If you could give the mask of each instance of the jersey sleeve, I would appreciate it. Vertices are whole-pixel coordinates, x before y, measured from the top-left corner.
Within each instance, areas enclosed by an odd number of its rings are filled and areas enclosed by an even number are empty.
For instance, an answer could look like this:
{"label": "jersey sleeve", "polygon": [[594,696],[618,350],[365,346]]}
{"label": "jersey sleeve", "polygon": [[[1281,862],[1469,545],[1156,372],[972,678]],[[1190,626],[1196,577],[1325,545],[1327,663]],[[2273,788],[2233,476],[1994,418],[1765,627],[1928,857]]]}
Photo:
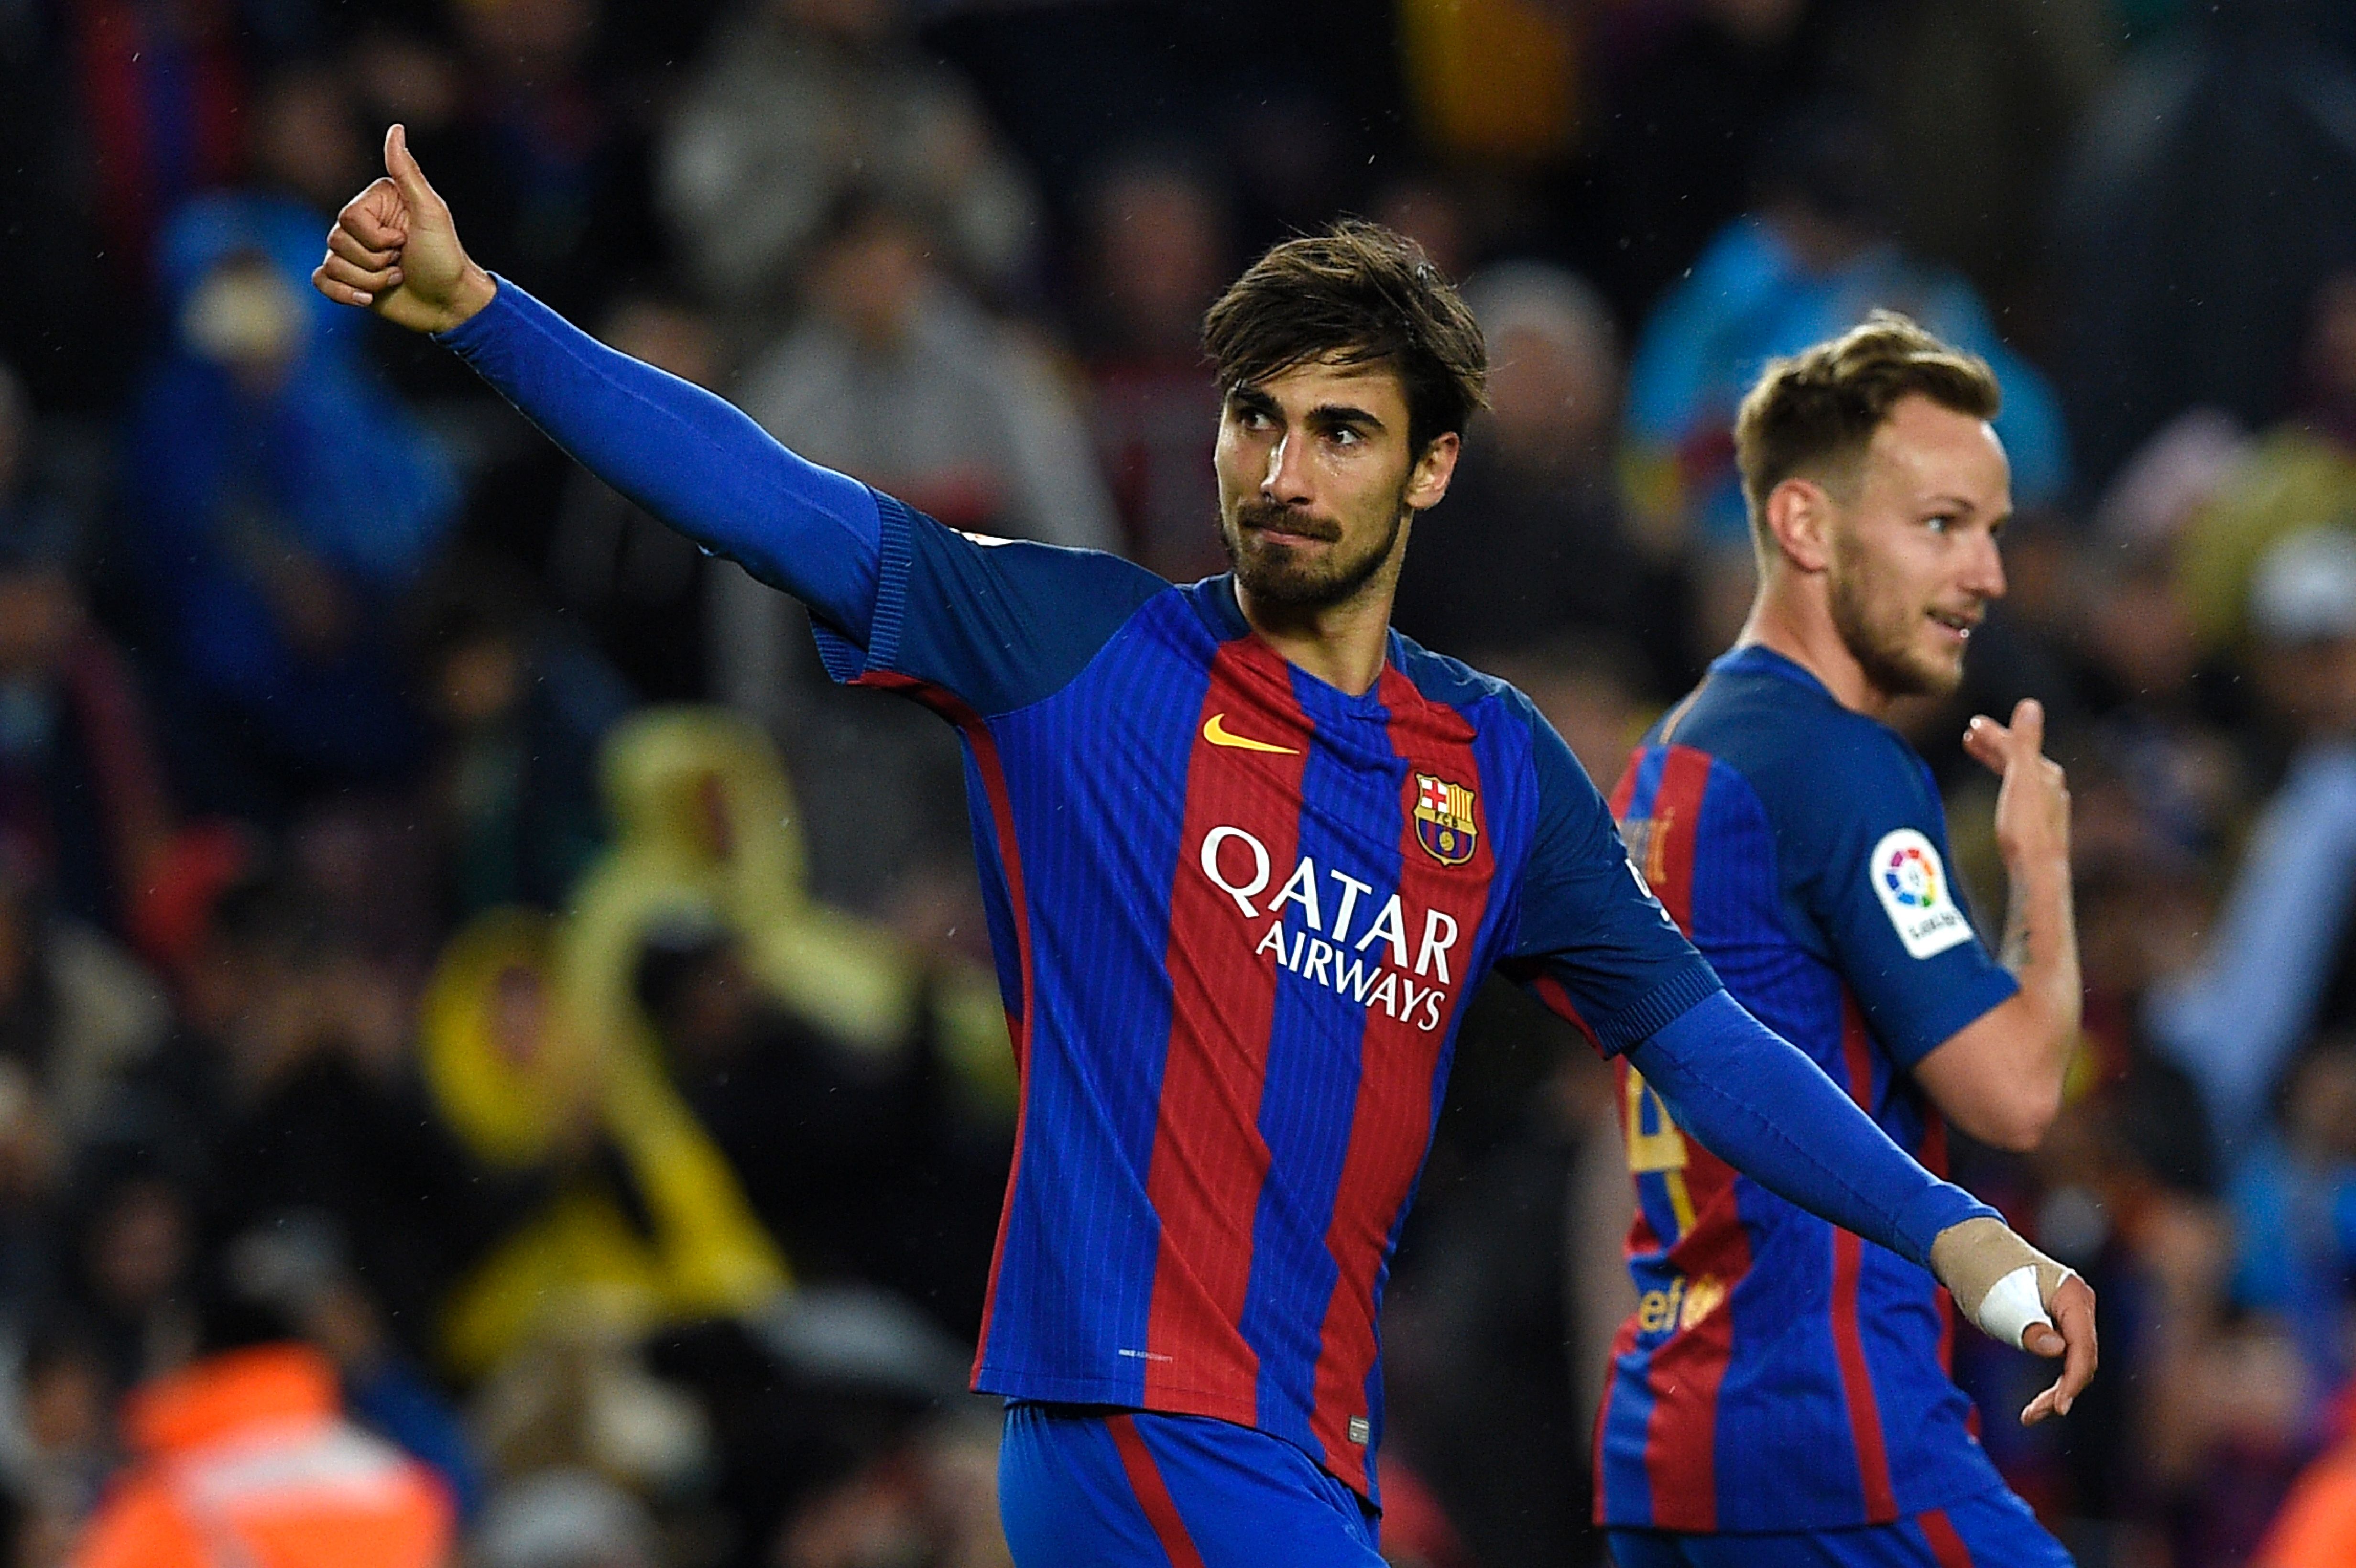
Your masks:
{"label": "jersey sleeve", "polygon": [[1970,923],[1950,869],[1943,808],[1925,766],[1893,736],[1875,735],[1834,747],[1812,767],[1808,800],[1775,813],[1779,825],[1795,826],[1803,841],[1786,862],[1803,870],[1798,900],[1818,928],[1875,1035],[1906,1068],[2019,990],[2018,981],[1997,963]]}
{"label": "jersey sleeve", "polygon": [[1168,585],[1147,571],[1108,554],[958,535],[851,478],[801,459],[723,399],[601,344],[504,278],[487,307],[439,338],[579,462],[662,521],[810,606],[828,670],[838,678],[941,689],[985,716],[1011,710],[1046,696],[1072,678],[1139,606]]}
{"label": "jersey sleeve", "polygon": [[1722,987],[1715,973],[1672,922],[1630,859],[1607,806],[1565,743],[1543,716],[1529,709],[1539,817],[1518,898],[1515,929],[1499,968],[1581,1029],[1602,1053],[1617,1054],[1656,1032]]}
{"label": "jersey sleeve", "polygon": [[921,687],[947,693],[984,717],[1012,711],[1050,695],[1070,681],[1143,603],[1170,586],[1158,576],[1117,556],[1023,540],[996,539],[955,531],[887,496],[879,496],[880,562],[873,613],[864,634],[837,623],[815,622],[822,662],[839,682]]}
{"label": "jersey sleeve", "polygon": [[491,303],[459,326],[435,336],[570,455],[657,518],[713,552],[737,561],[756,578],[798,597],[826,621],[865,636],[876,592],[879,541],[878,497],[860,482],[809,462],[779,443],[740,411],[712,393],[602,344],[508,280],[500,279]]}

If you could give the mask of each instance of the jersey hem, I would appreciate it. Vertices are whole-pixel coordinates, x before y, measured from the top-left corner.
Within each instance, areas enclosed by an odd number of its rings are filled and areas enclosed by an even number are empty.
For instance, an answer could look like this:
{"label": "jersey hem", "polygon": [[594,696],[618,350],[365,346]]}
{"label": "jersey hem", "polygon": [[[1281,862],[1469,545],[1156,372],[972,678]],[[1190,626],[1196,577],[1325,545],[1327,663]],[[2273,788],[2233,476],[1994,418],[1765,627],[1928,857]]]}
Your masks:
{"label": "jersey hem", "polygon": [[1167,1390],[1150,1399],[1132,1382],[1107,1378],[1020,1372],[999,1367],[985,1366],[978,1370],[972,1383],[973,1391],[1023,1402],[1108,1405],[1158,1414],[1196,1416],[1218,1420],[1276,1438],[1301,1452],[1323,1471],[1378,1509],[1381,1502],[1369,1479],[1373,1467],[1373,1445],[1366,1447],[1365,1475],[1355,1477],[1333,1470],[1323,1453],[1290,1435],[1271,1428],[1259,1421],[1257,1402],[1210,1390]]}

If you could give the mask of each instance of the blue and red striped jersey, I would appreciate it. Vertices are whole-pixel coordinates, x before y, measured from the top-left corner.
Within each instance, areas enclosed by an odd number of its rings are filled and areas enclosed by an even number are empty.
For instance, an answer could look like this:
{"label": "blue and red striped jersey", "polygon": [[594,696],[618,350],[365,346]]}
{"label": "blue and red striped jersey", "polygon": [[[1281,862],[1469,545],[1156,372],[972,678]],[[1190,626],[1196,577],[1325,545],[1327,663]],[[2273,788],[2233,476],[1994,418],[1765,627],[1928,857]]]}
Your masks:
{"label": "blue and red striped jersey", "polygon": [[[1698,1531],[1805,1531],[1879,1524],[1939,1508],[2001,1483],[1973,1433],[1971,1406],[1945,1371],[1953,1315],[1926,1270],[1777,1198],[1687,1138],[1638,1074],[1620,1063],[1622,1106],[1637,1207],[1626,1246],[1639,1306],[1619,1332],[1597,1440],[1597,1519],[1609,1525]],[[1717,660],[1702,687],[1641,743],[1611,801],[1633,856],[1670,912],[1746,1008],[1811,1057],[1898,1144],[1943,1174],[1944,1129],[1907,1070],[2018,988],[1974,933],[1947,870],[1944,814],[1929,770],[1895,731],[1840,706],[1810,673],[1755,645]]]}
{"label": "blue and red striped jersey", "polygon": [[1719,982],[1633,873],[1606,807],[1561,741],[1519,692],[1392,635],[1378,683],[1355,697],[1295,668],[1248,631],[1227,577],[1179,588],[1114,557],[960,535],[884,498],[875,608],[862,634],[821,624],[822,654],[837,678],[905,690],[961,730],[984,897],[1022,1076],[1021,1121],[975,1371],[976,1388],[1010,1396],[1216,1416],[1286,1438],[1370,1499],[1383,1421],[1376,1319],[1389,1263],[1431,1135],[1463,997],[1499,963],[1575,1017],[1606,1051],[1634,1045],[1718,991]]}

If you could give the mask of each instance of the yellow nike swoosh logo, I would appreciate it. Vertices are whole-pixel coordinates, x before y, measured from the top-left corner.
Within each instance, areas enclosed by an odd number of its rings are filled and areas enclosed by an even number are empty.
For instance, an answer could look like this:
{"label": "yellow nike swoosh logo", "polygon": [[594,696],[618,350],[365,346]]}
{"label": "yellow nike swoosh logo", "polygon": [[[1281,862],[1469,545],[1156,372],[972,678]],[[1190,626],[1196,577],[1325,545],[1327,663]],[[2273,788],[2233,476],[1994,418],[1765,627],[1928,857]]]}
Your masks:
{"label": "yellow nike swoosh logo", "polygon": [[1231,733],[1224,726],[1225,713],[1215,713],[1205,723],[1202,731],[1203,738],[1214,745],[1274,754],[1300,754],[1297,749],[1275,744]]}

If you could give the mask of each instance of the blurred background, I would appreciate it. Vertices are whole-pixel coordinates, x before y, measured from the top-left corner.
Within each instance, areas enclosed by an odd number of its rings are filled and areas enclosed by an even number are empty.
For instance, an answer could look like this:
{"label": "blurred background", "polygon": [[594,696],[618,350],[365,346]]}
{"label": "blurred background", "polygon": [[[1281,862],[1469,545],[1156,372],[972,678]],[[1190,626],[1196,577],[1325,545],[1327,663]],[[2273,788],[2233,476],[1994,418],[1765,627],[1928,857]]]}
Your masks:
{"label": "blurred background", "polygon": [[[675,538],[560,456],[450,357],[311,293],[325,229],[399,118],[477,255],[621,347],[733,398],[784,441],[961,527],[1119,550],[1178,580],[1218,570],[1201,308],[1262,245],[1348,210],[1404,229],[1464,283],[1497,367],[1452,495],[1420,528],[1398,607],[1403,630],[1523,684],[1607,788],[1633,739],[1733,635],[1751,584],[1729,422],[1760,362],[1893,305],[1996,364],[2016,487],[2010,585],[1957,701],[1904,717],[1948,793],[1959,867],[1983,912],[2001,913],[1992,786],[1956,746],[1965,716],[2039,696],[2073,787],[2088,1024],[2064,1118],[2035,1157],[1958,1150],[1957,1173],[2102,1292],[2105,1371],[2068,1424],[2014,1424],[2040,1370],[1965,1335],[1957,1361],[2005,1473],[2088,1565],[2319,1568],[2356,1516],[2356,10],[2327,0],[0,0],[0,1563],[197,1564],[300,1519],[305,1486],[368,1482],[392,1521],[337,1560],[502,1568],[984,1568],[1008,1561],[994,1523],[994,1409],[962,1392],[1012,1135],[1012,1079],[947,728],[824,683],[798,607]],[[1435,1568],[1592,1563],[1587,1447],[1630,1203],[1605,1068],[1516,992],[1474,1000],[1449,1106],[1388,1294],[1390,1556]]]}

